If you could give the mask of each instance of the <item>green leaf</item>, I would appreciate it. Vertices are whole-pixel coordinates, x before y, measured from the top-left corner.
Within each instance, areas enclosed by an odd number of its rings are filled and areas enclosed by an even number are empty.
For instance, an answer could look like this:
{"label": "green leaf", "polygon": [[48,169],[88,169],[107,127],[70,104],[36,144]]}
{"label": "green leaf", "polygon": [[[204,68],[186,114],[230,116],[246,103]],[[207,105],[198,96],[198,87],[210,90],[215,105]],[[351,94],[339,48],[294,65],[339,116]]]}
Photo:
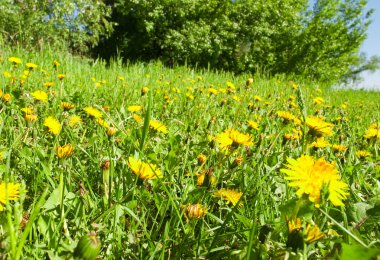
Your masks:
{"label": "green leaf", "polygon": [[359,245],[354,245],[342,244],[342,254],[340,258],[342,260],[348,260],[357,259],[364,260],[368,259],[368,260],[372,259],[380,254],[380,249],[376,248],[371,248],[369,249]]}
{"label": "green leaf", "polygon": [[44,209],[48,211],[51,210],[55,209],[59,204],[60,206],[60,193],[59,188],[56,188],[50,195],[48,199],[47,199],[45,203],[42,207]]}

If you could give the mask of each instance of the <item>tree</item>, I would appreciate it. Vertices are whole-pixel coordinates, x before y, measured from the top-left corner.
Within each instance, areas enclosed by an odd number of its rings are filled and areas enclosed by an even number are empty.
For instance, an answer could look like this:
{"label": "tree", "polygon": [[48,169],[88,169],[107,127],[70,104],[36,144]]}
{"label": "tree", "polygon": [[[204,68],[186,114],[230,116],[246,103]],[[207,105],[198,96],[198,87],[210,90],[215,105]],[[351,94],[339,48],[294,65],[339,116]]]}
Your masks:
{"label": "tree", "polygon": [[[161,59],[167,64],[187,64],[193,66],[203,67],[253,73],[263,70],[273,74],[280,73],[300,75],[323,81],[335,82],[353,74],[359,68],[364,71],[368,69],[359,53],[359,48],[365,38],[372,11],[365,13],[366,0],[316,0],[314,6],[310,8],[308,0],[270,0],[266,1],[242,0],[229,1],[221,0],[108,0],[107,4],[113,8],[111,21],[117,24],[113,33],[109,39],[103,39],[95,51],[103,57],[109,58],[115,55],[131,60],[142,60]],[[371,59],[372,69],[378,60]]]}
{"label": "tree", "polygon": [[105,50],[105,46],[110,47],[103,55],[107,57],[114,55],[117,50],[124,58],[146,60],[160,58],[169,63],[182,64],[186,63],[201,66],[206,66],[210,65],[215,68],[242,71],[252,69],[258,64],[262,66],[272,66],[275,62],[277,51],[284,51],[293,34],[301,26],[301,19],[297,14],[307,7],[307,0],[265,1],[241,0],[237,1],[207,0],[148,0],[144,1],[136,0],[115,0],[113,6],[112,21],[118,24],[112,36],[107,40],[103,42],[98,50]]}
{"label": "tree", "polygon": [[364,13],[364,9],[367,3],[367,0],[341,0],[337,1],[331,0],[318,0],[311,11],[305,14],[304,26],[298,38],[298,44],[293,51],[294,54],[289,61],[287,71],[308,76],[319,80],[335,82],[344,78],[357,66],[361,66],[364,61],[360,56],[359,49],[366,37],[366,32],[370,22],[370,16],[374,10]]}
{"label": "tree", "polygon": [[67,47],[73,51],[78,52],[84,52],[96,45],[102,36],[107,36],[112,30],[112,24],[106,19],[109,17],[111,9],[103,1],[95,0],[78,0],[74,1],[64,0],[55,1],[47,0],[2,0],[2,5],[0,9],[0,30],[4,42],[13,45],[18,45],[26,47],[41,47],[47,44],[63,47]]}

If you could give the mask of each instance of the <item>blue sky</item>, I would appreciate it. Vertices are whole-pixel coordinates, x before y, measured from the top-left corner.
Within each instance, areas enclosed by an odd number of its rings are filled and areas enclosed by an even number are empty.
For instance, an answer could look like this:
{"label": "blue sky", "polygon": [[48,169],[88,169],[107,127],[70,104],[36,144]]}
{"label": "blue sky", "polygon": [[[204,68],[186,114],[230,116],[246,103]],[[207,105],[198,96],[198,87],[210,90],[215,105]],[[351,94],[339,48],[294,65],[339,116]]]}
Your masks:
{"label": "blue sky", "polygon": [[[375,55],[380,56],[380,0],[368,0],[368,8],[372,8],[376,10],[375,11],[372,16],[372,23],[368,30],[368,37],[364,42],[362,46],[361,51],[365,53],[369,56]],[[380,90],[380,70],[377,70],[374,74],[367,73],[363,73],[364,82],[360,83],[359,87]]]}

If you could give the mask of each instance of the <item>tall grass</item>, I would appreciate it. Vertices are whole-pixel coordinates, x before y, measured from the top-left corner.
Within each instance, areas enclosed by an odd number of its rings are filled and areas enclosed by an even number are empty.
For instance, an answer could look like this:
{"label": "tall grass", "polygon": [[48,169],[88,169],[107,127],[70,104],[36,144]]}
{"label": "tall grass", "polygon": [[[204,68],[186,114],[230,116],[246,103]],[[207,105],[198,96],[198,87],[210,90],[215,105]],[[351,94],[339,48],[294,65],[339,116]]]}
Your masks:
{"label": "tall grass", "polygon": [[[60,258],[78,257],[81,237],[91,236],[95,244],[101,244],[100,256],[107,259],[138,258],[150,259],[163,258],[229,258],[330,257],[340,254],[343,244],[343,257],[350,252],[365,252],[368,258],[379,254],[379,180],[380,174],[379,138],[364,138],[366,132],[372,123],[380,122],[380,92],[330,90],[311,82],[292,82],[284,77],[265,78],[257,76],[191,70],[184,67],[166,69],[160,62],[129,64],[116,60],[108,64],[100,60],[89,60],[47,50],[41,53],[32,53],[17,49],[3,49],[0,53],[0,85],[3,93],[0,105],[0,149],[2,153],[0,168],[0,183],[21,183],[20,196],[11,202],[7,190],[2,191],[0,203],[6,206],[0,214],[0,255],[11,259],[30,258]],[[296,196],[297,188],[291,187],[280,170],[286,167],[288,158],[298,158],[304,154],[323,159],[336,165],[342,180],[349,185],[349,194],[342,207],[336,207],[326,199],[327,193],[323,191],[321,204],[318,208],[305,196]],[[334,124],[332,137],[325,137],[329,145],[323,148],[310,147],[315,140],[309,136],[305,118],[316,115]],[[235,145],[224,152],[216,139],[219,134],[231,128],[250,136],[253,145]],[[160,170],[164,177],[146,181],[133,172],[130,157],[143,161],[156,178]],[[62,131],[57,135],[52,134],[43,123],[49,115],[60,121]],[[308,241],[307,224],[318,226],[323,237],[315,241]],[[302,124],[286,123],[278,116],[277,111],[290,111]],[[57,148],[70,143],[75,151],[66,158],[58,158]],[[242,194],[236,201],[215,194],[222,189],[229,189]],[[32,107],[38,119],[28,123],[21,108]],[[37,89],[48,92],[48,102],[37,101],[32,95]],[[86,106],[95,108],[101,113],[103,121],[97,120],[83,110]],[[168,134],[149,126],[152,118],[161,122],[168,128]],[[300,218],[303,224],[294,231],[290,229],[290,220]],[[79,115],[83,122],[74,127],[69,126],[72,115]],[[303,137],[286,140],[285,134],[303,131]],[[348,151],[335,152],[332,144],[343,144]],[[27,62],[35,63],[39,67],[25,74]],[[136,113],[127,110],[130,105],[140,105],[144,108]],[[23,63],[14,65],[7,59],[12,56],[20,58]],[[371,155],[359,159],[358,150],[367,150]],[[67,111],[61,106],[62,101],[76,106]],[[249,127],[248,119],[258,123],[257,129]],[[50,89],[43,85],[47,81],[55,83]],[[319,105],[314,99],[318,97],[325,99]],[[208,158],[203,161],[198,158],[201,153]],[[118,131],[110,135],[110,126]],[[142,122],[136,122],[136,115],[141,116]],[[246,84],[248,78],[254,79],[252,84]],[[54,61],[58,61],[61,66],[53,67]],[[199,204],[207,213],[201,211],[195,204]],[[10,94],[10,100],[6,102],[5,94]],[[145,95],[142,91],[144,87],[149,89]],[[65,74],[61,81],[57,74]]]}

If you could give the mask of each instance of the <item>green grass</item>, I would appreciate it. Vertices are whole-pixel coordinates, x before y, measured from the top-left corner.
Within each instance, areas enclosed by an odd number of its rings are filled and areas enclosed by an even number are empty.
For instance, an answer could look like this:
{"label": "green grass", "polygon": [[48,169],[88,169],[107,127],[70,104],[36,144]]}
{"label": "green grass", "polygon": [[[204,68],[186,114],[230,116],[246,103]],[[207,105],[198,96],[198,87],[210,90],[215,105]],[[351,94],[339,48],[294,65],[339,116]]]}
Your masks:
{"label": "green grass", "polygon": [[[79,240],[91,233],[101,245],[100,256],[105,259],[230,258],[277,258],[285,256],[318,258],[337,255],[342,244],[344,253],[354,257],[353,252],[365,252],[369,257],[379,255],[380,160],[379,141],[363,138],[371,123],[380,122],[380,93],[371,91],[333,90],[307,82],[291,82],[285,77],[266,78],[259,76],[253,77],[253,84],[246,88],[247,75],[235,76],[229,73],[198,71],[182,67],[168,69],[158,62],[121,65],[121,61],[112,61],[108,66],[102,61],[84,59],[48,50],[42,53],[29,52],[4,48],[0,53],[0,86],[3,92],[11,95],[10,101],[0,100],[0,150],[3,156],[0,166],[0,182],[21,183],[20,198],[8,202],[0,215],[0,256],[12,259],[36,258],[71,259]],[[349,194],[342,207],[336,207],[327,200],[324,191],[320,208],[315,207],[307,198],[296,196],[297,188],[289,185],[280,169],[285,168],[287,158],[299,158],[303,153],[335,163],[343,181],[349,185]],[[303,116],[322,115],[325,121],[334,124],[332,136],[325,139],[331,144],[342,144],[348,148],[346,152],[337,153],[330,147],[314,149],[309,147],[313,140],[307,133],[307,126],[283,123],[276,112],[287,110],[302,120]],[[212,137],[232,127],[252,137],[253,144],[247,147],[239,145],[225,153]],[[141,180],[132,171],[128,161],[131,156],[153,165],[163,173],[163,179]],[[98,109],[106,122],[117,130],[116,135],[108,136],[107,129],[85,113],[83,109],[90,106]],[[214,195],[223,187],[243,192],[236,206]],[[198,219],[185,218],[187,205],[199,203],[207,209],[207,215]],[[306,243],[306,223],[318,225],[324,237],[316,242]],[[49,115],[58,119],[62,126],[59,136],[49,133],[43,123]],[[67,158],[58,159],[57,146],[72,144],[75,152]],[[305,131],[305,137],[298,140],[284,141],[284,134],[291,133],[293,128]],[[149,126],[150,119],[160,120],[167,128],[168,134],[153,131]],[[26,62],[33,62],[39,66],[19,86]],[[296,217],[302,220],[302,228],[290,234],[286,220]],[[45,90],[48,94],[48,103],[35,101],[30,94],[37,90]],[[143,122],[137,123],[127,108],[132,105],[143,105],[143,110],[135,113],[142,117]],[[26,122],[23,107],[33,107],[38,118],[35,122]],[[75,128],[69,126],[69,117],[78,114],[83,122]],[[11,55],[21,58],[23,63],[15,67],[7,60]],[[76,104],[74,109],[66,111],[60,106],[62,101]],[[372,153],[368,158],[359,159],[356,153],[360,149]],[[197,174],[208,172],[203,185],[197,185]],[[255,120],[259,125],[258,130],[248,128],[247,120]],[[317,105],[312,102],[315,97],[324,97],[324,103]],[[198,163],[198,154],[207,155],[205,163]],[[43,82],[54,82],[54,86],[48,90]],[[61,64],[56,70],[52,65],[55,59]],[[227,91],[230,84],[235,86],[234,94]],[[143,87],[149,87],[147,95],[140,94]],[[219,90],[217,95],[208,93],[210,88]],[[0,191],[0,198],[6,200],[5,191]],[[242,158],[241,165],[234,162],[236,158]],[[64,74],[66,78],[59,80],[57,74]],[[3,72],[10,72],[11,78],[4,76]],[[296,235],[301,238],[296,244]]]}

